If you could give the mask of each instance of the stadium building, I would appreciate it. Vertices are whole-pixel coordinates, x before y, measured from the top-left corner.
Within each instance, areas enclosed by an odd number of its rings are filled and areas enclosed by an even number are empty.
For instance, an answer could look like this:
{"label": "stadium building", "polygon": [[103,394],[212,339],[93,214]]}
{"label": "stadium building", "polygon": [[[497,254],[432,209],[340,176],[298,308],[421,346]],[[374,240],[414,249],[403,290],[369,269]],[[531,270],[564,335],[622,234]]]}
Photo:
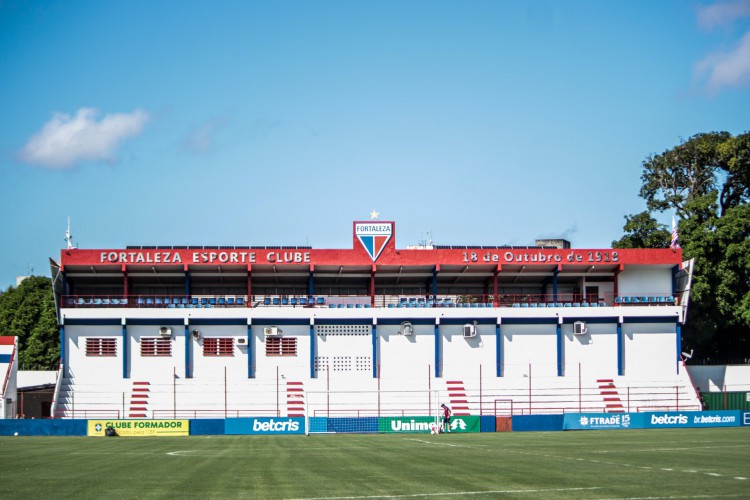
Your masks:
{"label": "stadium building", "polygon": [[53,267],[54,289],[59,309],[61,364],[52,415],[62,418],[191,418],[329,416],[363,417],[437,414],[439,403],[448,403],[457,415],[511,415],[575,412],[633,412],[701,409],[697,394],[681,359],[680,331],[686,317],[690,272],[678,249],[574,249],[564,240],[540,242],[538,246],[439,246],[397,247],[394,221],[354,221],[351,247],[342,249],[277,246],[228,247],[142,246],[119,249],[64,249]]}

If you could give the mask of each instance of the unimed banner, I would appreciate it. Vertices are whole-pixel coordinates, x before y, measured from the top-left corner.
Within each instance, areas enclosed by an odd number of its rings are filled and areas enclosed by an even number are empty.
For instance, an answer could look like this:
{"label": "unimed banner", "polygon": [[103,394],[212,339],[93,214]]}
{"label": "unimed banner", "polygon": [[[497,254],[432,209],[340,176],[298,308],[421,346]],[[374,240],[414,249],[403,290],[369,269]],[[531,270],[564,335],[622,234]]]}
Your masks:
{"label": "unimed banner", "polygon": [[225,420],[225,434],[304,434],[305,430],[305,419],[300,417],[294,418],[271,418],[266,417],[262,418],[230,418]]}
{"label": "unimed banner", "polygon": [[189,435],[189,420],[88,420],[88,436],[105,436],[105,431],[108,426],[112,426],[115,430],[118,436],[185,436]]}
{"label": "unimed banner", "polygon": [[[435,423],[435,417],[416,416],[414,417],[380,417],[378,423],[378,432],[401,433],[430,433],[430,426]],[[480,432],[481,422],[479,416],[452,416],[450,426],[450,432],[456,432],[460,433],[471,432]]]}

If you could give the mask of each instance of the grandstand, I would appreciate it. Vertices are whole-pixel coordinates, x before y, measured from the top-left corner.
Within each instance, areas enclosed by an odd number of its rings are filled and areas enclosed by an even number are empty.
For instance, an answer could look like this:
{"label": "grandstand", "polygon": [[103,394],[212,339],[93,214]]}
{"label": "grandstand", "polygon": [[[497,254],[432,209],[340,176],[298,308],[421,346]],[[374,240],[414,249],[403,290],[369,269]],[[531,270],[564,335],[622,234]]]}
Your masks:
{"label": "grandstand", "polygon": [[681,359],[680,331],[687,312],[690,265],[671,249],[571,249],[567,242],[525,247],[501,246],[431,246],[396,248],[395,221],[354,221],[351,249],[315,249],[308,247],[133,246],[122,249],[64,249],[52,269],[60,322],[61,366],[52,415],[61,418],[212,418],[259,416],[395,416],[436,414],[436,400],[450,404],[457,415],[514,415],[577,412],[627,412],[701,409],[697,394]]}

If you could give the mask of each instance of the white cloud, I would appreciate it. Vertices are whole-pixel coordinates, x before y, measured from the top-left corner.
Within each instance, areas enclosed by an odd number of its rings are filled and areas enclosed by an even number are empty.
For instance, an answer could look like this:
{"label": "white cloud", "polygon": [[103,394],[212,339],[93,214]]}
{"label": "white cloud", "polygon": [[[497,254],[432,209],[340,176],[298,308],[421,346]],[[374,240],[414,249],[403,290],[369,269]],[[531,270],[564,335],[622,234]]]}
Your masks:
{"label": "white cloud", "polygon": [[31,137],[20,153],[20,159],[27,163],[53,168],[67,168],[86,161],[101,161],[112,162],[116,160],[115,151],[124,140],[139,135],[150,117],[145,111],[137,110],[130,113],[112,114],[106,115],[97,121],[99,113],[95,108],[81,108],[73,116],[56,112],[51,120],[45,123],[41,131]]}
{"label": "white cloud", "polygon": [[704,82],[707,89],[714,93],[724,87],[738,87],[748,83],[750,79],[750,30],[743,35],[738,44],[729,51],[712,53],[695,65],[695,77]]}
{"label": "white cloud", "polygon": [[698,9],[698,21],[700,26],[709,30],[719,26],[727,25],[732,23],[736,20],[750,15],[750,0],[729,0],[731,1],[719,2]]}

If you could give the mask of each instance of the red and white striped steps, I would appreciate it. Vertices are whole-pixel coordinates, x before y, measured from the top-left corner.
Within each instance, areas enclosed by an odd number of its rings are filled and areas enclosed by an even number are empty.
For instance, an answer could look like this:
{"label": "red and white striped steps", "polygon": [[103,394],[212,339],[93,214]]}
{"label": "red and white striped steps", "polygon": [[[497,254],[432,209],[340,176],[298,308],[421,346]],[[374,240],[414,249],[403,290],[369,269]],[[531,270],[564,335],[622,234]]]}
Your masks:
{"label": "red and white striped steps", "polygon": [[450,405],[453,415],[460,416],[468,416],[470,415],[467,396],[463,381],[446,381],[447,388]]}
{"label": "red and white striped steps", "polygon": [[287,381],[287,417],[305,417],[304,398],[304,388],[302,382]]}
{"label": "red and white striped steps", "polygon": [[128,418],[146,418],[148,409],[148,401],[150,389],[150,382],[146,381],[134,381],[132,389],[130,405],[128,414]]}
{"label": "red and white striped steps", "polygon": [[598,379],[597,382],[602,397],[605,404],[605,412],[625,412],[620,396],[613,379]]}

